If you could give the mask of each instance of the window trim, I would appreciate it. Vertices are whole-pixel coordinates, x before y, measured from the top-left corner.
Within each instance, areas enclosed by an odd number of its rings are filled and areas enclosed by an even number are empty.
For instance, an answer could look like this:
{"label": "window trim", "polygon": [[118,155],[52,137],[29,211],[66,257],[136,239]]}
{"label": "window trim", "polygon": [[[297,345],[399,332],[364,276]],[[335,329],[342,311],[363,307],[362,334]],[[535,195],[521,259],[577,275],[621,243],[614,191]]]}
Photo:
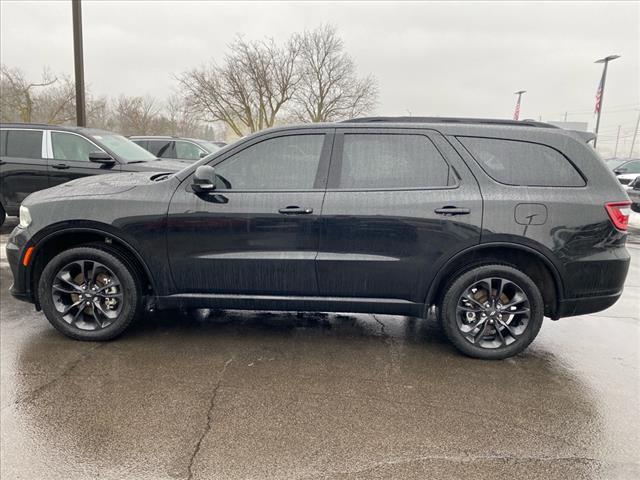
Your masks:
{"label": "window trim", "polygon": [[[479,167],[486,176],[493,181],[501,185],[512,187],[523,188],[574,188],[576,189],[588,187],[588,181],[586,177],[574,162],[558,149],[550,145],[543,143],[534,141],[519,139],[496,137],[481,136],[475,135],[455,135],[456,142],[462,149]],[[585,184],[582,185],[542,185],[520,184],[507,183],[497,179],[487,171],[483,165],[473,154],[460,139],[463,138],[470,138],[525,143],[537,145],[551,149],[555,151],[570,164]]]}
{"label": "window trim", "polygon": [[42,129],[34,128],[26,128],[2,127],[0,130],[2,131],[6,131],[7,133],[5,148],[5,153],[4,151],[3,156],[9,156],[6,150],[8,143],[8,132],[13,131],[38,131],[42,133],[41,144],[41,158],[37,159],[26,157],[13,157],[16,158],[22,158],[32,160],[45,160],[48,158],[45,156],[46,152],[46,142],[45,138],[46,130]]}
{"label": "window trim", "polygon": [[49,160],[56,160],[64,162],[82,162],[83,164],[90,163],[90,161],[80,160],[56,159],[54,156],[52,140],[52,133],[58,133],[69,134],[78,136],[92,144],[100,151],[108,154],[115,159],[115,157],[111,152],[106,152],[103,148],[99,146],[94,142],[85,136],[74,132],[65,131],[53,129],[51,130],[46,130],[46,140],[48,152],[47,153],[51,156],[45,157]]}
{"label": "window trim", "polygon": [[[454,190],[460,188],[461,184],[461,177],[435,140],[435,135],[440,135],[438,131],[427,129],[376,128],[347,128],[339,130],[336,134],[332,156],[328,182],[326,192],[365,192],[410,191]],[[357,188],[340,188],[339,184],[342,167],[344,140],[344,136],[350,134],[393,135],[405,135],[422,136],[427,138],[435,148],[441,156],[448,168],[448,178],[452,181],[452,185],[440,186],[408,187],[379,187]]]}
{"label": "window trim", "polygon": [[309,128],[311,129],[287,130],[258,135],[249,139],[237,145],[231,150],[226,152],[222,155],[214,157],[205,163],[198,162],[192,167],[193,169],[184,179],[186,190],[192,192],[191,181],[196,168],[201,165],[209,165],[215,167],[239,153],[259,143],[277,138],[284,137],[304,135],[320,135],[324,136],[324,140],[321,150],[313,188],[309,189],[235,189],[215,188],[215,193],[275,193],[280,192],[285,193],[308,192],[325,192],[329,169],[329,164],[334,143],[335,133],[335,128]]}

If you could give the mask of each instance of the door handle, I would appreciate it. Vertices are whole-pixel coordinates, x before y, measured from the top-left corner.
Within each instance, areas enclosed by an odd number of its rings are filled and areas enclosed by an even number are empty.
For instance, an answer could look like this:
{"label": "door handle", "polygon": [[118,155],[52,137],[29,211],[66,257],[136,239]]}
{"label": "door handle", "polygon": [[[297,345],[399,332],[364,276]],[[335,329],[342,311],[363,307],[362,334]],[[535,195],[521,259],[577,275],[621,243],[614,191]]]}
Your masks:
{"label": "door handle", "polygon": [[70,168],[67,164],[61,163],[57,164],[51,166],[54,168],[59,169],[68,169]]}
{"label": "door handle", "polygon": [[294,214],[309,214],[313,213],[313,209],[311,208],[304,208],[296,206],[289,206],[280,209],[277,211],[281,214],[289,215]]}
{"label": "door handle", "polygon": [[443,206],[445,207],[438,208],[433,211],[437,214],[444,215],[463,215],[470,214],[470,208],[460,208],[453,206]]}

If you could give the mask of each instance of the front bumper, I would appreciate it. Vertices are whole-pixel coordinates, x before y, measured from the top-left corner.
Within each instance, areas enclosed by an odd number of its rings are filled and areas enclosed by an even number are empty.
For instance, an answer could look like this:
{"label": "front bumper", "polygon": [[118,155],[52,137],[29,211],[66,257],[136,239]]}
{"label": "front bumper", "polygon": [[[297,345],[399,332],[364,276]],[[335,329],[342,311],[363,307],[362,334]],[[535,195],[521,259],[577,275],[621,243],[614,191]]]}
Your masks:
{"label": "front bumper", "polygon": [[29,236],[26,230],[18,226],[11,233],[6,246],[6,252],[7,258],[14,280],[9,290],[12,296],[19,300],[34,303],[35,300],[28,281],[29,275],[29,267],[25,267],[20,263],[25,249],[28,245]]}

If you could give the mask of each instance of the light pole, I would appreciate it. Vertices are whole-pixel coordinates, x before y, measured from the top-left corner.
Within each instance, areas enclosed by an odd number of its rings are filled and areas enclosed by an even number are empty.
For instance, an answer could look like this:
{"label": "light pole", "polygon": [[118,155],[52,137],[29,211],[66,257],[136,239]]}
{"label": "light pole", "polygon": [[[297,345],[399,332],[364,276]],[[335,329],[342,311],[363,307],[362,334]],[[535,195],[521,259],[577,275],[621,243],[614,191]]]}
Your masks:
{"label": "light pole", "polygon": [[72,0],[73,33],[74,45],[75,86],[76,92],[76,121],[78,126],[86,126],[85,93],[84,73],[83,62],[83,50],[82,23],[81,0]]}
{"label": "light pole", "polygon": [[611,55],[595,61],[595,63],[604,63],[603,71],[601,79],[596,95],[596,99],[595,112],[597,116],[595,131],[596,138],[594,140],[594,148],[596,147],[602,109],[606,79],[608,64],[611,61],[621,57],[619,55]]}
{"label": "light pole", "polygon": [[523,90],[520,91],[514,92],[514,94],[518,96],[514,112],[513,119],[515,121],[519,120],[520,108],[522,95],[527,92]]}

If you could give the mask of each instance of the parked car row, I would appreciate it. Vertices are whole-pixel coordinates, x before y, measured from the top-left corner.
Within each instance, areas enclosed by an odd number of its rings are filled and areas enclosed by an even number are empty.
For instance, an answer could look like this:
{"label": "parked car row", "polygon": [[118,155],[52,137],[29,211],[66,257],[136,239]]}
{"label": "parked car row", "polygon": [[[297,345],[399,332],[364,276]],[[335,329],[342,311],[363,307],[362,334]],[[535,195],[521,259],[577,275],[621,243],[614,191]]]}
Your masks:
{"label": "parked car row", "polygon": [[[20,207],[20,223],[8,238],[7,255],[15,280],[10,292],[17,298],[34,303],[57,330],[75,339],[98,341],[117,337],[146,309],[175,308],[224,308],[382,313],[423,317],[435,306],[447,336],[459,350],[473,357],[496,359],[512,356],[526,348],[537,335],[545,316],[555,319],[600,311],[615,303],[621,295],[630,260],[625,244],[630,202],[622,186],[609,174],[600,158],[579,135],[543,123],[488,120],[409,118],[368,118],[339,123],[274,128],[245,138],[171,174],[156,160],[138,160],[156,171],[82,178],[30,195]],[[109,142],[98,160],[114,155]],[[49,147],[51,134],[44,133],[43,149]]]}
{"label": "parked car row", "polygon": [[174,172],[186,167],[190,163],[218,150],[222,145],[199,140],[172,138],[169,143],[171,147],[163,150],[160,162],[157,155],[144,148],[154,140],[138,139],[134,142],[120,135],[105,131],[87,128],[29,124],[0,124],[0,225],[5,221],[5,215],[17,216],[20,204],[28,194],[79,178],[91,175],[120,172],[157,171]]}

